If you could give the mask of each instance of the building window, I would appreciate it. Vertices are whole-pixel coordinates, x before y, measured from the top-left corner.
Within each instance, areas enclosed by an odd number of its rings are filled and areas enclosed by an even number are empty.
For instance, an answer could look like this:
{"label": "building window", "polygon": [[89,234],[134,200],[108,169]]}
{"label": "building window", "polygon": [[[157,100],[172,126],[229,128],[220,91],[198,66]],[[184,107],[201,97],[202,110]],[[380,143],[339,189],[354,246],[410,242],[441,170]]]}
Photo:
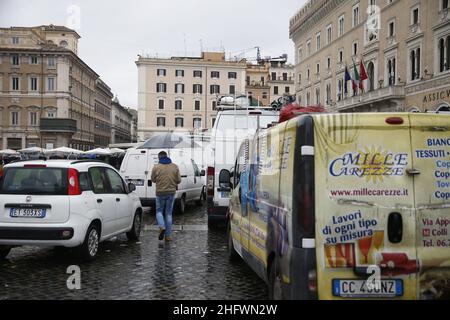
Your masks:
{"label": "building window", "polygon": [[339,17],[338,24],[338,36],[342,36],[343,35],[345,30],[344,27],[345,19],[344,21],[344,16],[340,16],[342,17]]}
{"label": "building window", "polygon": [[356,42],[354,42],[352,46],[352,53],[355,57],[358,53],[358,43]]}
{"label": "building window", "polygon": [[156,89],[157,93],[166,93],[167,91],[167,84],[165,83],[157,83],[157,87]]}
{"label": "building window", "polygon": [[421,57],[421,52],[420,48],[416,48],[416,49],[410,51],[410,67],[411,81],[412,81],[420,79],[421,71],[420,61]]}
{"label": "building window", "polygon": [[165,127],[166,118],[164,117],[157,117],[157,127]]}
{"label": "building window", "polygon": [[301,61],[303,52],[302,49],[302,47],[299,47],[298,52],[298,61]]}
{"label": "building window", "polygon": [[212,101],[211,106],[212,106],[212,110],[215,110],[217,105],[217,102],[216,101]]}
{"label": "building window", "polygon": [[359,25],[359,4],[358,4],[353,7],[352,16],[352,27],[357,27],[355,26]]}
{"label": "building window", "polygon": [[50,118],[55,118],[56,116],[56,112],[52,110],[47,112],[47,117]]}
{"label": "building window", "polygon": [[343,81],[342,79],[338,79],[337,88],[337,101],[341,101],[343,98]]}
{"label": "building window", "polygon": [[161,99],[159,99],[158,102],[158,108],[159,110],[163,110],[165,107],[165,100]]}
{"label": "building window", "polygon": [[316,75],[319,75],[320,73],[320,65],[318,62],[316,65]]}
{"label": "building window", "polygon": [[341,49],[339,50],[338,59],[339,63],[343,63],[343,49]]}
{"label": "building window", "polygon": [[311,40],[308,40],[307,45],[307,56],[310,56],[311,54]]}
{"label": "building window", "polygon": [[201,107],[201,101],[199,100],[195,100],[194,103],[194,107],[195,111],[199,111]]}
{"label": "building window", "polygon": [[320,88],[316,88],[315,91],[315,103],[316,105],[320,105],[320,100],[321,102],[320,95]]}
{"label": "building window", "polygon": [[412,9],[411,14],[411,25],[417,25],[419,22],[419,7],[416,7]]}
{"label": "building window", "polygon": [[12,111],[11,114],[11,125],[14,126],[18,126],[19,124],[19,112],[17,111]]}
{"label": "building window", "polygon": [[176,70],[175,72],[175,76],[178,77],[184,77],[184,70]]}
{"label": "building window", "polygon": [[210,94],[220,94],[220,86],[218,85],[211,85],[210,88]]}
{"label": "building window", "polygon": [[176,117],[175,120],[175,127],[183,127],[184,125],[184,119],[180,117]]}
{"label": "building window", "polygon": [[12,89],[13,91],[17,91],[20,90],[20,86],[19,77],[12,77]]}
{"label": "building window", "polygon": [[311,96],[310,98],[310,92],[307,92],[306,97],[306,105],[309,106],[310,106],[310,104],[311,98],[310,100]]}
{"label": "building window", "polygon": [[236,94],[236,89],[235,85],[230,85],[229,88],[229,94],[233,95]]}
{"label": "building window", "polygon": [[307,72],[307,79],[309,82],[310,78],[310,70],[308,67]]}
{"label": "building window", "polygon": [[35,112],[30,112],[30,125],[34,126],[37,125],[37,113]]}
{"label": "building window", "polygon": [[194,84],[193,87],[193,93],[196,94],[202,94],[202,85],[200,84]]}
{"label": "building window", "polygon": [[327,28],[327,44],[330,44],[332,41],[332,27],[330,24]]}
{"label": "building window", "polygon": [[302,82],[302,76],[300,72],[298,75],[298,84],[301,84]]}
{"label": "building window", "polygon": [[36,91],[38,90],[37,85],[37,78],[35,77],[30,77],[30,91]]}
{"label": "building window", "polygon": [[68,42],[64,40],[60,42],[60,46],[64,48],[67,48],[68,46]]}
{"label": "building window", "polygon": [[394,37],[395,33],[395,23],[396,22],[392,21],[389,23],[388,32],[388,37]]}
{"label": "building window", "polygon": [[237,79],[237,73],[235,72],[229,72],[228,75],[228,79]]}
{"label": "building window", "polygon": [[327,57],[327,69],[330,70],[331,66],[331,58],[329,57]]}
{"label": "building window", "polygon": [[449,9],[449,0],[442,0],[442,4],[441,9],[444,10]]}
{"label": "building window", "polygon": [[396,59],[395,57],[393,58],[388,59],[387,64],[387,68],[388,84],[389,86],[397,84],[396,83]]}
{"label": "building window", "polygon": [[288,74],[287,73],[283,73],[282,75],[283,81],[288,81]]}
{"label": "building window", "polygon": [[12,36],[12,44],[16,45],[19,44],[19,37],[14,36],[13,38]]}
{"label": "building window", "polygon": [[55,67],[55,58],[53,57],[48,57],[47,62],[47,66],[50,67]]}
{"label": "building window", "polygon": [[179,93],[184,94],[185,90],[184,89],[184,84],[178,84],[180,83],[176,84],[175,85],[175,93]]}
{"label": "building window", "polygon": [[444,38],[439,39],[438,45],[439,59],[439,68],[440,72],[444,72],[445,71],[450,70],[450,36],[447,36]]}
{"label": "building window", "polygon": [[211,78],[220,78],[220,72],[216,71],[211,71]]}
{"label": "building window", "polygon": [[157,69],[157,76],[166,76],[166,69]]}
{"label": "building window", "polygon": [[331,85],[329,82],[326,86],[326,104],[330,105],[329,104],[331,103]]}
{"label": "building window", "polygon": [[202,119],[197,117],[195,118],[193,118],[193,128],[196,129],[200,129],[202,126]]}
{"label": "building window", "polygon": [[277,80],[277,76],[276,72],[272,72],[271,75],[271,81],[276,81]]}
{"label": "building window", "polygon": [[30,59],[30,64],[36,65],[37,63],[38,65],[38,57],[36,56],[31,56]]}
{"label": "building window", "polygon": [[285,88],[285,93],[290,93],[290,88],[291,87],[287,86]]}
{"label": "building window", "polygon": [[175,110],[182,110],[182,100],[176,100],[175,103]]}
{"label": "building window", "polygon": [[278,95],[279,93],[279,87],[278,86],[274,86],[273,90],[274,88],[274,95]]}
{"label": "building window", "polygon": [[12,54],[12,65],[15,66],[19,66],[20,64],[20,59],[18,54],[14,54],[13,56]]}
{"label": "building window", "polygon": [[319,51],[321,48],[321,36],[319,32],[316,36],[316,51]]}
{"label": "building window", "polygon": [[194,70],[193,73],[193,77],[198,78],[202,78],[202,71],[198,70]]}
{"label": "building window", "polygon": [[47,91],[55,91],[55,78],[53,77],[48,77],[47,80]]}

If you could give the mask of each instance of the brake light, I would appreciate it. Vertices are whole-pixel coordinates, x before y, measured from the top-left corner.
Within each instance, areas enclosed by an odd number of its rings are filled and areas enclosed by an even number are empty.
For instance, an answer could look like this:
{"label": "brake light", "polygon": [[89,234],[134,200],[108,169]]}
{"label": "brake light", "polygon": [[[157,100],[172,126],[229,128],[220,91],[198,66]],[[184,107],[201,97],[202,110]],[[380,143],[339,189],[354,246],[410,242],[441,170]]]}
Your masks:
{"label": "brake light", "polygon": [[23,166],[25,167],[23,168],[45,168],[48,166],[44,165],[32,164],[28,164]]}
{"label": "brake light", "polygon": [[310,270],[308,273],[308,288],[310,292],[317,292],[317,274],[316,270]]}
{"label": "brake light", "polygon": [[301,205],[302,209],[300,215],[300,223],[303,233],[304,237],[313,237],[314,233],[314,203],[311,185],[306,184],[302,186]]}
{"label": "brake light", "polygon": [[390,117],[386,119],[386,123],[388,124],[395,125],[400,125],[404,123],[404,119],[400,117]]}
{"label": "brake light", "polygon": [[207,195],[210,196],[214,196],[214,182],[215,168],[213,167],[208,167],[207,170]]}
{"label": "brake light", "polygon": [[68,170],[68,195],[79,195],[81,194],[81,190],[79,184],[78,176],[78,172],[76,169],[70,168]]}

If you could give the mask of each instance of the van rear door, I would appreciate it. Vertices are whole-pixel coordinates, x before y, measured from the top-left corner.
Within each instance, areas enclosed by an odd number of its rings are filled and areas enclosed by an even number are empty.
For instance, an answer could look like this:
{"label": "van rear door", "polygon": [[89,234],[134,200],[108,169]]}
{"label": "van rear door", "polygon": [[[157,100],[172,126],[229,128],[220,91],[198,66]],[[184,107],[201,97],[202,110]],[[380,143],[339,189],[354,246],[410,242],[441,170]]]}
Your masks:
{"label": "van rear door", "polygon": [[122,164],[120,172],[124,177],[128,183],[133,183],[136,187],[136,191],[140,198],[148,198],[148,194],[147,190],[149,177],[151,173],[149,170],[151,170],[148,165],[148,150],[144,149],[134,149],[128,151],[126,156]]}
{"label": "van rear door", "polygon": [[324,299],[369,298],[416,299],[418,263],[416,248],[416,218],[414,205],[414,175],[410,175],[413,171],[409,116],[405,114],[396,116],[381,114],[335,114],[314,116],[315,174],[316,251],[319,298]]}
{"label": "van rear door", "polygon": [[450,287],[449,283],[450,275],[450,115],[411,114],[410,118],[411,124],[411,139],[413,154],[413,165],[414,171],[410,173],[414,178],[415,204],[417,211],[417,244],[418,256],[421,266],[419,285],[421,298],[431,298],[450,299]]}

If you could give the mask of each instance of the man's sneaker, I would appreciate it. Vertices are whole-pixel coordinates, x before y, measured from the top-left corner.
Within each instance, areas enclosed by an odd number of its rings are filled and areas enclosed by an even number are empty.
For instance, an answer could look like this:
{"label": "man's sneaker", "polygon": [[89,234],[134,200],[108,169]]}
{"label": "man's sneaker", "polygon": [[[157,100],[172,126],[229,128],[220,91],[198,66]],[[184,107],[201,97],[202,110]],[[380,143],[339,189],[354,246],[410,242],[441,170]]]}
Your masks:
{"label": "man's sneaker", "polygon": [[163,240],[165,235],[165,229],[160,228],[160,230],[158,238],[159,240]]}
{"label": "man's sneaker", "polygon": [[165,239],[166,242],[171,242],[172,240],[173,239],[169,236],[165,237]]}

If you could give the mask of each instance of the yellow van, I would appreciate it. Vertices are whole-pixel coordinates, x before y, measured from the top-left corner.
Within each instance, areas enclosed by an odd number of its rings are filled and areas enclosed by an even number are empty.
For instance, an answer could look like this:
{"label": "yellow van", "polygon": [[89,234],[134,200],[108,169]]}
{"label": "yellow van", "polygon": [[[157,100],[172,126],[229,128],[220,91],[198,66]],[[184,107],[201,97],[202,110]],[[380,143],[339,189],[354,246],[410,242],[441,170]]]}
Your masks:
{"label": "yellow van", "polygon": [[232,174],[221,172],[219,182],[232,184],[233,190],[228,216],[229,259],[243,258],[254,271],[268,283],[270,298],[279,299],[353,299],[357,298],[416,299],[450,299],[450,115],[409,113],[361,113],[357,114],[315,114],[303,115],[267,129],[258,131],[253,139],[242,143]]}

